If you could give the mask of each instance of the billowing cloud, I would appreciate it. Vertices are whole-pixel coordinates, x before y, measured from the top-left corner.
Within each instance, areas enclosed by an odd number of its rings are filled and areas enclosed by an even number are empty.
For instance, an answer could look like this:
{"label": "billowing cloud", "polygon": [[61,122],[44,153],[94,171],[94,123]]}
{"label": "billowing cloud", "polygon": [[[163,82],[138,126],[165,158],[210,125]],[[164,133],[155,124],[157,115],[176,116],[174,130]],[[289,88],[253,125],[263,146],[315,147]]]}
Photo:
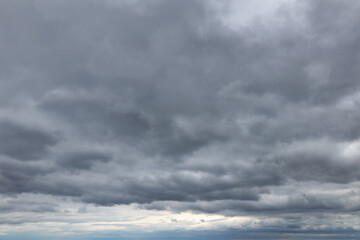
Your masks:
{"label": "billowing cloud", "polygon": [[54,145],[58,142],[58,137],[53,133],[48,133],[43,131],[39,129],[32,129],[28,127],[19,125],[12,122],[7,122],[5,121],[0,123],[0,140],[2,143],[0,147],[0,153],[1,155],[24,161],[40,159],[46,155],[49,146]]}
{"label": "billowing cloud", "polygon": [[[55,198],[68,197],[75,203],[115,207],[125,204],[136,204],[141,209],[178,212],[191,211],[198,214],[208,213],[234,217],[238,215],[269,216],[275,212],[283,222],[291,214],[291,226],[299,228],[307,224],[304,216],[310,212],[321,214],[327,211],[351,214],[359,209],[357,188],[360,178],[360,119],[359,16],[360,6],[358,1],[274,1],[274,5],[262,8],[263,15],[251,14],[237,19],[231,7],[240,4],[252,9],[247,3],[184,0],[118,1],[90,1],[86,2],[37,0],[33,1],[0,1],[0,8],[0,119],[0,194],[10,199],[0,206],[0,212],[58,212],[56,203],[45,203],[36,198],[29,202],[21,196],[37,194]],[[85,213],[87,208],[83,207],[77,213]]]}

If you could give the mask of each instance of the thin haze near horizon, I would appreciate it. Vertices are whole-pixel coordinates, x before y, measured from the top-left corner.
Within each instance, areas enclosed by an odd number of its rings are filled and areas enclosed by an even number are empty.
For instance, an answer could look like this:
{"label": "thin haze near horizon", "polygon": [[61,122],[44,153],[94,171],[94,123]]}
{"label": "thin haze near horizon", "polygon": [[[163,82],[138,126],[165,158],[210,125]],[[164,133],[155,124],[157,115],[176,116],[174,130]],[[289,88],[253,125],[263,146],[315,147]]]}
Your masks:
{"label": "thin haze near horizon", "polygon": [[0,2],[0,239],[192,239],[357,239],[360,229],[360,110],[360,1],[352,0],[287,0],[256,1],[144,0],[71,1],[67,0],[5,0]]}

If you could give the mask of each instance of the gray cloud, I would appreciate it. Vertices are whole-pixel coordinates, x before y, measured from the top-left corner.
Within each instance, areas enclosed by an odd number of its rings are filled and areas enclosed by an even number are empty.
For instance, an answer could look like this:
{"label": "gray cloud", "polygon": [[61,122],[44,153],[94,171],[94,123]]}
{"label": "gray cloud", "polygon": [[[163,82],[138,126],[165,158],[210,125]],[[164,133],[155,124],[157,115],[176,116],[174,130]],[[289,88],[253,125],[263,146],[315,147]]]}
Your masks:
{"label": "gray cloud", "polygon": [[17,159],[26,161],[27,160],[36,160],[45,156],[48,151],[48,147],[56,144],[59,140],[59,138],[56,134],[47,132],[39,129],[32,129],[26,126],[22,126],[16,123],[4,121],[0,123],[0,139],[1,143],[0,150],[0,154]]}
{"label": "gray cloud", "polygon": [[56,210],[57,205],[54,203],[33,201],[16,199],[12,199],[8,200],[4,203],[0,204],[0,212],[4,213],[9,212],[37,212],[41,213],[46,212],[55,212]]}
{"label": "gray cloud", "polygon": [[[223,12],[210,2],[198,1],[126,1],[115,4],[110,2],[90,1],[86,4],[70,1],[1,1],[0,6],[1,61],[0,68],[0,117],[6,119],[0,122],[0,192],[5,195],[17,193],[38,193],[72,197],[79,201],[101,205],[109,205],[138,203],[140,207],[178,211],[190,210],[231,215],[247,212],[251,214],[266,212],[353,211],[359,208],[351,191],[359,180],[360,135],[359,52],[359,3],[355,1],[297,1],[282,4],[273,15],[275,19],[257,19],[238,29],[232,29],[223,22]],[[26,115],[30,120],[26,124],[11,120]],[[314,193],[315,189],[326,189],[328,192]],[[344,195],[340,190],[349,191]]]}
{"label": "gray cloud", "polygon": [[111,156],[105,153],[97,152],[75,152],[73,153],[68,153],[63,155],[59,160],[59,165],[67,169],[89,169],[97,162],[104,162],[104,163],[108,162],[111,158]]}
{"label": "gray cloud", "polygon": [[0,177],[1,181],[0,192],[7,194],[26,192],[32,191],[37,192],[36,188],[33,184],[34,179],[39,176],[43,176],[53,171],[51,165],[45,163],[37,162],[36,163],[30,162],[21,162],[15,161],[11,159],[0,159]]}

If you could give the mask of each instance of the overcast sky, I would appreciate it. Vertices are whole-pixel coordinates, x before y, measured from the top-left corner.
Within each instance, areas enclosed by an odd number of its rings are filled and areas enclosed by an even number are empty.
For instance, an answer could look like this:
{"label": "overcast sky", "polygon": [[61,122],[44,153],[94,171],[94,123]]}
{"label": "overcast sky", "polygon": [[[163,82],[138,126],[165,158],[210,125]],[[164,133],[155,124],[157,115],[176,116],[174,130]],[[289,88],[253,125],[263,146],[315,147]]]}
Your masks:
{"label": "overcast sky", "polygon": [[[206,233],[217,239],[251,239],[254,231],[265,231],[265,236],[293,232],[307,234],[318,232],[342,235],[360,231],[360,88],[360,0],[274,0],[268,1],[256,0],[106,0],[2,0],[0,7],[0,239],[21,239],[46,235],[61,239],[120,239],[130,237],[145,239],[175,239],[202,239]],[[130,234],[144,231],[142,236]]]}

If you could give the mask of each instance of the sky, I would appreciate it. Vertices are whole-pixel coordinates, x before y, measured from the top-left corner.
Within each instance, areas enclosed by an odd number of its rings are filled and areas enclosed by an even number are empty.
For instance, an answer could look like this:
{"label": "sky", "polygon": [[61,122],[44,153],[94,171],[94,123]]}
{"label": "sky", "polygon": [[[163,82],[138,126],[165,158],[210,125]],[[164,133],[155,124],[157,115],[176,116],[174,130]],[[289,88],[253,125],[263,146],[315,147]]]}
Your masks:
{"label": "sky", "polygon": [[243,239],[360,239],[360,233],[360,23],[360,1],[352,0],[135,0],[1,0],[0,8],[0,240],[29,240],[178,239],[238,240]]}

